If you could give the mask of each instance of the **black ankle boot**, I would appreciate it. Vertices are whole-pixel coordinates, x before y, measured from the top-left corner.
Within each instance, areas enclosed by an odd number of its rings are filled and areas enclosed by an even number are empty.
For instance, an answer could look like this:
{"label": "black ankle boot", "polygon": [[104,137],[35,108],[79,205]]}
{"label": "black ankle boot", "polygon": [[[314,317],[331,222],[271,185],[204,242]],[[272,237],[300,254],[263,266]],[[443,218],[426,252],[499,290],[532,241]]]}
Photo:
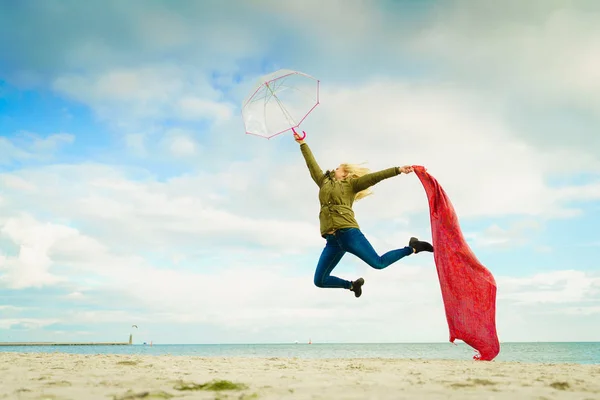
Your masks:
{"label": "black ankle boot", "polygon": [[355,297],[360,297],[362,293],[362,286],[364,283],[364,279],[362,278],[360,278],[355,281],[351,282],[352,283],[352,287],[349,289],[355,293]]}
{"label": "black ankle boot", "polygon": [[434,251],[433,246],[429,243],[424,241],[420,241],[416,238],[415,237],[411,237],[409,241],[409,246],[415,249],[415,253],[420,253],[418,252],[425,251],[432,252]]}

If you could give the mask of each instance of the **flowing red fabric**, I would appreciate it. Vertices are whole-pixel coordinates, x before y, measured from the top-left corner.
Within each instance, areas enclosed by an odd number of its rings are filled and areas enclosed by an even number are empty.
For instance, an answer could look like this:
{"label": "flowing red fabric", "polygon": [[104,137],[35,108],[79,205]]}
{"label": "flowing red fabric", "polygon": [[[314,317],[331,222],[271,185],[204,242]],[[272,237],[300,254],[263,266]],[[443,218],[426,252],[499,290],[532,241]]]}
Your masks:
{"label": "flowing red fabric", "polygon": [[500,350],[495,321],[496,297],[496,284],[493,275],[478,260],[464,239],[454,208],[446,193],[436,180],[421,166],[413,166],[414,170],[424,187],[428,199],[432,234],[433,253],[441,289],[450,336],[450,342],[454,343],[456,339],[462,340],[478,352],[473,359],[490,361],[496,357]]}

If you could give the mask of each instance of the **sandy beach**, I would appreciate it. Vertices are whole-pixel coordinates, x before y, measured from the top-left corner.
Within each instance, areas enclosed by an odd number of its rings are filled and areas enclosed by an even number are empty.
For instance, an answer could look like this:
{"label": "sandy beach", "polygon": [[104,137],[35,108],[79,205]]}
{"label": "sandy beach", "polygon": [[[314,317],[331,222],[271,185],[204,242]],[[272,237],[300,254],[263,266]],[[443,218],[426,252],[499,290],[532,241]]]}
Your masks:
{"label": "sandy beach", "polygon": [[104,399],[242,399],[527,399],[600,399],[600,365],[550,364],[432,360],[361,359],[211,358],[184,356],[77,355],[60,353],[0,353],[0,399]]}

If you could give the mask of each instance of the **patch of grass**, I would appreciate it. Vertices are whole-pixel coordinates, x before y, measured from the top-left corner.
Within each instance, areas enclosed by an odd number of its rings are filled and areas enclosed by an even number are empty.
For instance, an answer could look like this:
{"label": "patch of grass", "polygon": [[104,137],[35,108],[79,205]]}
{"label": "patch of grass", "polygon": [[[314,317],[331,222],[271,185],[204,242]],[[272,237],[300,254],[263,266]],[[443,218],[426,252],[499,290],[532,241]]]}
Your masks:
{"label": "patch of grass", "polygon": [[138,363],[137,361],[125,360],[126,361],[121,361],[117,362],[117,365],[122,365],[133,366],[138,365]]}
{"label": "patch of grass", "polygon": [[129,391],[127,393],[121,396],[114,396],[113,399],[116,400],[129,400],[144,399],[142,398],[149,399],[169,399],[175,396],[163,391],[150,392],[148,391],[133,393],[135,392]]}
{"label": "patch of grass", "polygon": [[247,388],[246,384],[235,383],[230,381],[224,380],[218,380],[205,384],[205,390],[219,391],[228,390],[242,390]]}
{"label": "patch of grass", "polygon": [[465,382],[460,382],[454,383],[449,386],[457,388],[471,387],[475,387],[477,385],[489,386],[496,385],[497,383],[486,379],[482,379],[476,378],[472,379],[470,378]]}
{"label": "patch of grass", "polygon": [[174,390],[185,391],[192,391],[203,390],[218,391],[241,390],[248,389],[247,385],[240,383],[236,383],[226,380],[214,380],[209,382],[201,384],[193,383],[185,383],[181,382],[174,386]]}
{"label": "patch of grass", "polygon": [[496,383],[492,381],[485,379],[480,379],[476,378],[471,380],[475,385],[482,385],[487,386],[492,385],[496,385]]}
{"label": "patch of grass", "polygon": [[470,383],[454,383],[449,386],[456,388],[473,387],[474,385]]}
{"label": "patch of grass", "polygon": [[50,386],[54,386],[65,387],[72,386],[72,384],[68,381],[62,380],[64,381],[55,381],[47,382],[46,385]]}
{"label": "patch of grass", "polygon": [[568,382],[554,382],[550,384],[551,387],[558,390],[566,390],[571,387],[570,386]]}
{"label": "patch of grass", "polygon": [[159,392],[154,392],[150,393],[150,397],[152,398],[167,399],[174,397],[174,395],[172,395],[169,393],[162,391],[157,391]]}
{"label": "patch of grass", "polygon": [[352,369],[356,369],[360,370],[365,368],[364,364],[357,363],[357,364],[352,363],[347,366],[347,369],[352,370]]}

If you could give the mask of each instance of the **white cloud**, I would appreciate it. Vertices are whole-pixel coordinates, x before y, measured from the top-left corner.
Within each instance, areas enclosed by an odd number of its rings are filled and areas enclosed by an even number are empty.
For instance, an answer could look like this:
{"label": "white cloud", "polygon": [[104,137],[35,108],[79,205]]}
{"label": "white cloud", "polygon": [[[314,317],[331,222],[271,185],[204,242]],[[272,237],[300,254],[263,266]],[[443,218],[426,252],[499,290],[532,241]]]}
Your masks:
{"label": "white cloud", "polygon": [[36,153],[41,152],[53,152],[57,150],[62,144],[72,144],[75,140],[75,136],[71,134],[61,133],[57,134],[52,134],[44,138],[40,138],[33,134],[33,142],[31,146],[32,151]]}
{"label": "white cloud", "polygon": [[29,157],[27,153],[17,148],[11,141],[4,137],[0,137],[0,164],[7,164],[14,159],[20,159]]}
{"label": "white cloud", "polygon": [[540,273],[526,278],[510,278],[506,277],[498,281],[498,285],[504,287],[501,293],[498,298],[510,301],[517,305],[524,305],[540,303],[548,303],[560,305],[588,301],[595,302],[599,300],[600,292],[600,276],[576,270],[564,270],[544,273]]}
{"label": "white cloud", "polygon": [[[211,192],[220,190],[219,182],[220,176],[200,175],[175,179],[162,183],[150,181],[146,183],[129,180],[117,170],[106,167],[65,166],[57,167],[49,166],[39,170],[31,169],[26,172],[0,175],[6,180],[19,180],[37,188],[37,197],[32,197],[20,190],[11,190],[11,203],[0,214],[8,215],[29,210],[51,215],[57,221],[79,221],[113,246],[121,247],[125,242],[137,250],[148,246],[171,247],[176,251],[196,247],[199,241],[212,246],[228,246],[237,242],[243,243],[242,247],[254,244],[294,252],[318,243],[318,225],[314,221],[304,222],[293,215],[287,220],[279,220],[267,213],[256,215],[243,212],[243,204],[235,210],[228,210]],[[253,193],[262,203],[266,204],[262,193]]]}
{"label": "white cloud", "polygon": [[582,307],[565,307],[559,310],[559,313],[563,314],[579,316],[585,316],[600,315],[600,306],[584,306]]}
{"label": "white cloud", "polygon": [[32,218],[22,217],[24,218],[10,218],[2,223],[0,233],[15,243],[19,248],[19,254],[13,257],[0,255],[0,270],[2,274],[0,278],[0,283],[4,286],[15,289],[31,287],[39,287],[56,284],[64,280],[49,271],[52,261],[48,253],[56,241],[73,233],[69,228],[52,224],[36,224]]}
{"label": "white cloud", "polygon": [[200,146],[194,138],[194,133],[190,131],[179,129],[170,129],[166,134],[165,141],[167,146],[175,157],[187,157],[197,155],[200,150]]}
{"label": "white cloud", "polygon": [[17,327],[21,329],[25,329],[27,330],[34,329],[38,329],[59,322],[59,319],[41,318],[2,318],[0,321],[0,329],[9,329]]}
{"label": "white cloud", "polygon": [[[266,253],[210,270],[170,269],[151,264],[142,258],[112,253],[110,248],[92,238],[76,233],[55,243],[51,251],[53,265],[68,265],[71,270],[86,271],[101,278],[95,292],[82,295],[80,291],[69,294],[75,299],[100,300],[104,289],[122,297],[121,303],[136,308],[135,314],[128,308],[117,311],[106,310],[82,311],[76,310],[60,313],[51,322],[25,317],[4,321],[4,325],[33,329],[38,325],[63,322],[75,324],[124,323],[134,321],[148,325],[156,318],[173,326],[190,326],[204,324],[228,330],[237,337],[257,335],[267,341],[282,341],[293,331],[294,338],[312,337],[319,341],[355,341],[359,340],[392,341],[447,341],[447,328],[437,275],[431,257],[413,257],[420,266],[407,265],[403,260],[383,271],[373,270],[349,254],[334,274],[351,280],[362,275],[366,281],[363,297],[357,301],[349,291],[320,289],[312,286],[312,272],[316,261],[301,273],[289,271],[299,266],[297,262],[268,261]],[[492,270],[498,283],[497,324],[501,340],[532,340],[541,333],[539,324],[541,316],[559,321],[569,315],[596,315],[599,309],[594,305],[600,298],[600,279],[593,274],[570,270],[513,278]],[[538,315],[513,327],[513,315]],[[356,323],[356,315],[361,315],[361,324]],[[336,320],[335,328],[329,324],[332,318]],[[406,326],[415,328],[407,331]]]}
{"label": "white cloud", "polygon": [[193,140],[188,137],[183,136],[179,136],[174,138],[173,137],[170,145],[170,149],[172,153],[176,156],[188,156],[196,154],[196,144]]}
{"label": "white cloud", "polygon": [[125,135],[125,142],[126,146],[130,149],[136,154],[140,156],[144,156],[147,155],[147,150],[145,145],[145,141],[144,134],[138,133],[133,133]]}
{"label": "white cloud", "polygon": [[[561,1],[533,2],[504,2],[502,7],[496,7],[493,1],[480,1],[475,3],[468,1],[459,1],[445,5],[430,17],[427,28],[420,31],[409,41],[398,43],[403,47],[407,45],[413,52],[431,60],[443,60],[444,72],[459,78],[468,85],[482,85],[485,89],[493,88],[497,96],[521,97],[536,103],[536,107],[555,105],[576,106],[595,113],[596,117],[600,117],[600,57],[595,49],[600,48],[600,31],[596,22],[600,12],[599,4],[592,2],[568,3]],[[466,21],[481,21],[481,23],[472,23]]]}
{"label": "white cloud", "polygon": [[[155,7],[145,8],[144,12],[142,17],[133,21],[138,34],[140,38],[146,38],[157,49],[163,49],[167,50],[175,48],[180,48],[193,42],[194,35],[186,15],[180,14],[161,5],[154,4]],[[161,29],[157,29],[160,25]]]}
{"label": "white cloud", "polygon": [[7,188],[14,189],[21,191],[35,191],[36,187],[32,184],[26,180],[17,176],[11,175],[4,175],[0,177],[1,181],[3,185]]}
{"label": "white cloud", "polygon": [[19,307],[11,305],[0,305],[0,310],[5,311],[20,311],[26,309],[23,307]]}
{"label": "white cloud", "polygon": [[[385,13],[368,3],[360,2],[349,2],[341,0],[332,0],[325,3],[314,0],[301,2],[282,2],[271,0],[259,0],[256,5],[262,7],[254,12],[265,13],[276,15],[281,22],[288,26],[294,27],[305,40],[316,41],[320,45],[337,54],[356,53],[355,49],[374,44],[368,40],[373,37],[373,31],[380,33]],[[350,30],[345,28],[352,26]]]}
{"label": "white cloud", "polygon": [[23,162],[37,160],[49,160],[61,145],[74,143],[75,135],[63,133],[55,134],[50,134],[44,137],[38,134],[25,131],[20,131],[12,138],[0,137],[0,165],[5,164],[10,164],[15,161]]}
{"label": "white cloud", "polygon": [[[269,304],[271,296],[284,297],[289,286],[296,287],[301,291],[311,290],[310,279],[292,278],[281,275],[283,266],[275,266],[265,258],[238,265],[219,266],[219,273],[170,270],[153,266],[140,257],[129,255],[116,255],[104,244],[64,226],[54,226],[50,228],[46,224],[28,218],[21,220],[9,220],[4,229],[15,244],[27,245],[27,240],[35,240],[39,247],[43,244],[43,256],[29,261],[26,276],[17,275],[13,269],[3,276],[4,284],[12,288],[21,288],[39,285],[41,273],[49,275],[51,266],[67,266],[70,271],[84,272],[101,277],[105,290],[117,290],[124,296],[146,306],[149,312],[166,313],[165,318],[169,320],[190,319],[189,315],[196,315],[191,321],[201,321],[226,324],[233,319],[242,318],[248,311],[260,313],[260,309]],[[112,312],[98,311],[90,318],[86,317],[89,313],[77,313],[73,316],[82,321],[97,320],[102,314],[107,321],[125,320],[132,317],[128,311],[122,311],[118,316]],[[43,241],[27,232],[44,232],[48,238]],[[82,292],[72,292],[69,297],[82,298]],[[47,280],[43,284],[50,284],[60,282]],[[280,281],[275,283],[274,276]]]}
{"label": "white cloud", "polygon": [[232,114],[232,106],[219,98],[219,93],[211,87],[206,76],[194,69],[181,67],[170,64],[154,64],[135,68],[113,68],[101,72],[76,74],[65,74],[56,78],[53,83],[53,87],[56,91],[91,107],[102,120],[123,127],[134,127],[155,128],[153,124],[164,119],[178,118],[182,120],[199,120],[218,121],[230,118]]}
{"label": "white cloud", "polygon": [[581,185],[577,187],[572,187],[560,188],[559,196],[562,201],[595,201],[600,200],[600,182],[596,183],[590,183]]}
{"label": "white cloud", "polygon": [[[55,89],[72,97],[76,100],[103,103],[114,102],[118,103],[127,102],[134,102],[141,106],[146,105],[152,101],[163,103],[171,98],[182,89],[180,81],[173,80],[173,76],[178,74],[177,68],[162,66],[155,68],[123,69],[111,70],[95,76],[68,75],[57,78],[53,85]],[[164,79],[157,79],[162,75]]]}
{"label": "white cloud", "polygon": [[177,112],[180,117],[185,120],[197,120],[207,119],[226,120],[232,117],[233,113],[233,109],[232,105],[212,101],[208,101],[204,99],[190,96],[179,99],[177,106]]}
{"label": "white cloud", "polygon": [[[478,233],[465,233],[465,237],[473,240],[476,246],[513,248],[517,246],[531,245],[532,241],[529,236],[533,233],[537,233],[541,228],[540,223],[536,220],[527,219],[529,220],[520,220],[512,224],[508,228],[504,228],[496,224],[491,225],[483,231]],[[544,249],[538,249],[540,252]]]}

